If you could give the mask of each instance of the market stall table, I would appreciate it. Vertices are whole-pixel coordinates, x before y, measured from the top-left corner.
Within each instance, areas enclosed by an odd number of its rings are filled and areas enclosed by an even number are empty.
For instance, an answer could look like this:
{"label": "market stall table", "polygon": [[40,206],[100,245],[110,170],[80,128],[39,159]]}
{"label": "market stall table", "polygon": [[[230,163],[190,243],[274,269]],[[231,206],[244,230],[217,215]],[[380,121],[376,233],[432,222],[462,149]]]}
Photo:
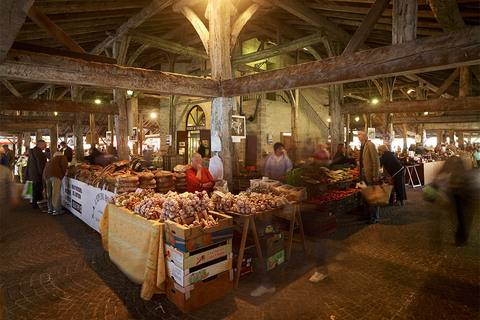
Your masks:
{"label": "market stall table", "polygon": [[261,267],[261,271],[265,274],[267,271],[265,266],[263,263],[264,260],[255,224],[255,218],[267,215],[273,215],[276,217],[287,220],[290,222],[289,230],[287,235],[288,237],[286,259],[288,261],[291,255],[291,249],[293,240],[295,220],[298,223],[300,235],[300,240],[303,246],[303,250],[306,251],[306,247],[299,202],[292,202],[289,206],[261,212],[256,214],[241,214],[231,211],[225,212],[234,217],[243,219],[243,229],[236,269],[234,283],[235,288],[237,288],[240,276],[248,232],[250,227],[254,241]]}
{"label": "market stall table", "polygon": [[150,300],[155,293],[165,293],[165,281],[164,240],[164,224],[154,220],[149,220],[126,209],[108,203],[98,225],[102,236],[102,243],[103,247],[109,254],[110,258],[119,268],[123,273],[136,283],[142,284],[141,293],[141,298],[145,300]]}

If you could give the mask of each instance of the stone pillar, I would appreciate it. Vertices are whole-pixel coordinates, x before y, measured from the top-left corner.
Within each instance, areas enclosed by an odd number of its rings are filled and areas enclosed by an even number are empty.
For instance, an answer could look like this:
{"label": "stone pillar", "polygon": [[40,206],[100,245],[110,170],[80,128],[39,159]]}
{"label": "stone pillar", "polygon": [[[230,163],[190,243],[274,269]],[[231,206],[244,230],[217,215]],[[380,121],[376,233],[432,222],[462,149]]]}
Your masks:
{"label": "stone pillar", "polygon": [[339,143],[344,143],[344,118],[341,113],[340,106],[343,102],[343,85],[330,85],[329,88],[330,110],[331,124],[331,157],[335,154]]}

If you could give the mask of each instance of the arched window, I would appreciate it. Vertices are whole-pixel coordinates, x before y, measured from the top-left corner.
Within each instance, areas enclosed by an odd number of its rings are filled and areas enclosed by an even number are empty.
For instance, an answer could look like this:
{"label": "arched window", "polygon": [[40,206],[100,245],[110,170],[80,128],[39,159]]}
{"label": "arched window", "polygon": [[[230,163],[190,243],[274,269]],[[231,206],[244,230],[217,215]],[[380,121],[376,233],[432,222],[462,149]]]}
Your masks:
{"label": "arched window", "polygon": [[206,128],[206,118],[203,109],[198,105],[196,105],[192,107],[187,116],[186,126],[187,130],[202,130]]}

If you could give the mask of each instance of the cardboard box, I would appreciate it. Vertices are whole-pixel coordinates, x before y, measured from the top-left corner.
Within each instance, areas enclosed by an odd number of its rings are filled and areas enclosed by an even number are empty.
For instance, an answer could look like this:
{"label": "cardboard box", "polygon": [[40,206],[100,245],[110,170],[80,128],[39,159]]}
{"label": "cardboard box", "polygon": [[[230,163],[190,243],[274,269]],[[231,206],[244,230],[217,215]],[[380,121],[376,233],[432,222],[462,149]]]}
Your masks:
{"label": "cardboard box", "polygon": [[267,238],[263,238],[259,239],[262,251],[262,253],[264,257],[268,257],[272,256],[281,251],[284,250],[284,236],[282,232],[275,234]]}
{"label": "cardboard box", "polygon": [[272,269],[276,266],[279,265],[284,262],[285,258],[285,250],[282,250],[274,255],[267,258],[264,258],[264,262],[268,271]]}
{"label": "cardboard box", "polygon": [[[240,277],[242,277],[251,274],[253,271],[252,257],[250,256],[245,257],[245,255],[243,259],[242,258],[242,263],[240,271]],[[238,257],[239,256],[235,255],[233,260],[234,272],[236,272],[237,261]]]}
{"label": "cardboard box", "polygon": [[233,291],[233,270],[230,269],[206,280],[200,281],[186,287],[179,286],[172,278],[166,277],[166,297],[179,308],[183,312],[187,312],[198,308],[223,296],[228,293]]}
{"label": "cardboard box", "polygon": [[167,244],[165,245],[166,257],[167,261],[171,261],[175,263],[178,267],[184,270],[197,266],[201,265],[232,253],[232,239],[226,240],[226,242],[207,247],[205,247],[190,253],[186,253]]}
{"label": "cardboard box", "polygon": [[203,267],[196,267],[185,270],[177,266],[171,261],[167,261],[167,276],[172,278],[180,285],[184,287],[209,278],[220,273],[228,270],[232,268],[232,260],[233,254],[230,254],[224,258],[226,259],[221,258],[220,261],[214,260],[208,263]]}
{"label": "cardboard box", "polygon": [[212,216],[219,219],[219,223],[217,226],[204,229],[204,228],[198,226],[190,228],[184,227],[184,226],[172,221],[165,221],[165,232],[166,242],[176,248],[184,252],[191,252],[203,247],[227,240],[232,238],[233,234],[233,218],[227,215],[211,211]]}

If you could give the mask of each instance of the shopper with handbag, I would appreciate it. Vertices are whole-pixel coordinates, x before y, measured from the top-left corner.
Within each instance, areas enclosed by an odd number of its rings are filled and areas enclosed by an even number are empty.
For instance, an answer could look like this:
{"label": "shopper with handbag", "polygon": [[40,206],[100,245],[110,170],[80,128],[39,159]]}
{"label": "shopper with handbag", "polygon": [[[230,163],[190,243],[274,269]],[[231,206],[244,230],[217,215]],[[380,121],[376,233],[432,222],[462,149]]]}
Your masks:
{"label": "shopper with handbag", "polygon": [[396,200],[395,205],[403,205],[405,200],[407,200],[406,188],[405,183],[405,171],[404,167],[401,163],[396,157],[394,153],[389,151],[385,145],[380,145],[378,148],[378,152],[381,156],[380,161],[381,165],[383,165],[388,174],[392,177],[395,191],[396,195]]}
{"label": "shopper with handbag", "polygon": [[[375,146],[373,142],[369,141],[367,137],[367,133],[363,131],[358,131],[358,138],[361,143],[361,147],[360,151],[359,160],[361,179],[368,185],[374,185],[378,184],[380,163],[377,151]],[[370,220],[366,223],[373,224],[378,223],[379,219],[379,206],[374,206],[370,208],[370,214],[369,216]]]}

